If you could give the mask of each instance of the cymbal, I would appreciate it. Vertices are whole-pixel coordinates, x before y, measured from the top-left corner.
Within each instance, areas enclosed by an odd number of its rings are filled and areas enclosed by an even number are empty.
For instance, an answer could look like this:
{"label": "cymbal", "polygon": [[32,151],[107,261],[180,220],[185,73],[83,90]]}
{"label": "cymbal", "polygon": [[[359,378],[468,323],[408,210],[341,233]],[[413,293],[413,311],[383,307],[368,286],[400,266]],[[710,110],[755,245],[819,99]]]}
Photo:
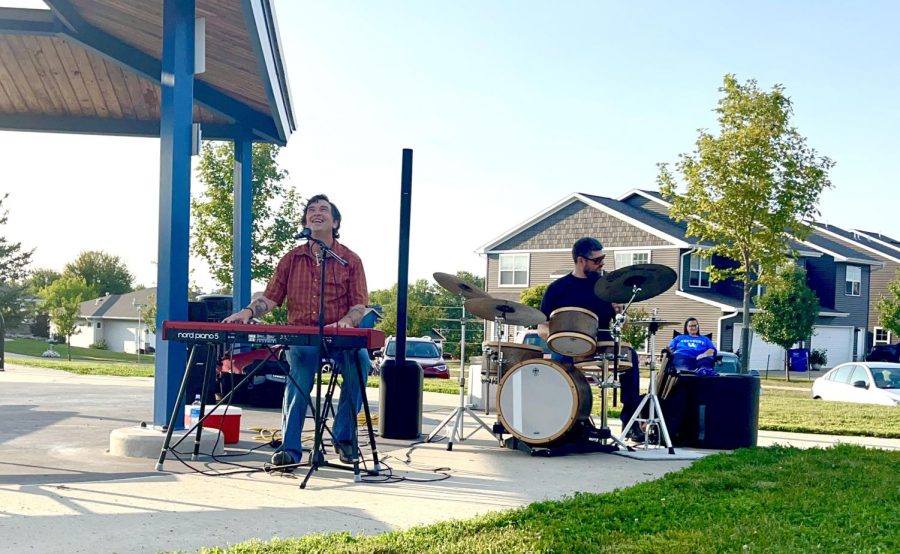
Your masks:
{"label": "cymbal", "polygon": [[461,295],[466,298],[486,298],[490,296],[479,288],[451,274],[437,272],[432,275],[437,283],[448,291],[452,293]]}
{"label": "cymbal", "polygon": [[532,326],[546,321],[546,317],[541,311],[521,303],[490,297],[485,298],[472,298],[465,301],[464,305],[466,310],[485,320],[493,320],[499,318],[503,318],[507,324],[526,326]]}
{"label": "cymbal", "polygon": [[595,294],[602,299],[612,303],[625,303],[632,299],[634,285],[640,289],[634,297],[636,303],[656,296],[668,290],[675,282],[677,278],[675,271],[667,266],[658,264],[637,264],[624,267],[602,276],[595,285],[594,290]]}

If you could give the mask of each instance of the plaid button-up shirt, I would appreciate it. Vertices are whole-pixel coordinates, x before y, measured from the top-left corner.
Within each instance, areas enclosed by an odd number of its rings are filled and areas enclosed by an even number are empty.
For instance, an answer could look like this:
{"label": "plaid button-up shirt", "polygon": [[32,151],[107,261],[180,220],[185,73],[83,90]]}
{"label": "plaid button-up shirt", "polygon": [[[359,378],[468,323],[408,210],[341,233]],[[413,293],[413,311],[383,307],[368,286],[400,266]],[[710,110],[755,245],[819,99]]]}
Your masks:
{"label": "plaid button-up shirt", "polygon": [[[318,325],[319,299],[321,279],[321,270],[312,249],[312,241],[293,249],[281,259],[263,295],[280,306],[287,299],[288,323],[295,325]],[[353,305],[366,305],[368,301],[367,284],[363,266],[359,256],[335,240],[331,248],[335,253],[349,263],[345,266],[332,259],[328,259],[324,290],[325,304],[325,325],[332,324],[344,317]]]}

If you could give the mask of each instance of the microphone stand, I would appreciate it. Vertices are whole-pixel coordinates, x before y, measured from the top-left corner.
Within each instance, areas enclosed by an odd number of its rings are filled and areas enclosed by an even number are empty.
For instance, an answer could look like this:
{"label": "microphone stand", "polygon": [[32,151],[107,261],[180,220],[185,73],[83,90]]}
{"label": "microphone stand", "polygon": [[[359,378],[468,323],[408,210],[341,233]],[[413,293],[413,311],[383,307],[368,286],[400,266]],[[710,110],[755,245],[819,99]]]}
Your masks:
{"label": "microphone stand", "polygon": [[[307,236],[307,240],[318,245],[322,253],[322,258],[320,268],[320,284],[317,352],[316,383],[316,398],[314,414],[315,429],[313,450],[310,458],[311,462],[310,468],[299,488],[304,488],[312,473],[324,464],[324,457],[322,453],[322,447],[324,419],[321,409],[322,369],[323,351],[328,352],[324,339],[325,316],[324,312],[325,302],[325,290],[326,270],[329,256],[345,267],[349,263],[337,254],[322,241],[312,236]],[[332,380],[337,377],[332,373]],[[299,417],[305,417],[304,413]]]}

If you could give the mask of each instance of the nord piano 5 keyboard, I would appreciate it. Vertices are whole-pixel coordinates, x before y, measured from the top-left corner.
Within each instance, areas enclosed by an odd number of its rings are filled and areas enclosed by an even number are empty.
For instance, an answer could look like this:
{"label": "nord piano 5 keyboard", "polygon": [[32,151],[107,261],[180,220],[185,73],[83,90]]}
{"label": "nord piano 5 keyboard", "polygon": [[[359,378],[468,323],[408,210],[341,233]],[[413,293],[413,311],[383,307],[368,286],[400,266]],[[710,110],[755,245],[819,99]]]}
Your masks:
{"label": "nord piano 5 keyboard", "polygon": [[[207,343],[228,344],[239,343],[265,345],[314,346],[318,338],[318,326],[279,325],[206,322],[163,321],[163,339],[190,344]],[[385,335],[382,331],[374,329],[325,327],[325,343],[333,348],[359,348],[376,349],[384,346]]]}

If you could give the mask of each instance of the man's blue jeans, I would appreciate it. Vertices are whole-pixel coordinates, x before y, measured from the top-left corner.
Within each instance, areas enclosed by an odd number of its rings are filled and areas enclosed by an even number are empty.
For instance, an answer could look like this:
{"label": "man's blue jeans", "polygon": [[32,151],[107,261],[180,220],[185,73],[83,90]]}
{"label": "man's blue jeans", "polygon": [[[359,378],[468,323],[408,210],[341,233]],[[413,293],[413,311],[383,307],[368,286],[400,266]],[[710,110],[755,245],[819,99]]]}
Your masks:
{"label": "man's blue jeans", "polygon": [[[290,378],[287,383],[284,394],[282,420],[283,443],[282,450],[290,454],[295,462],[300,462],[302,454],[301,437],[317,369],[317,346],[292,346],[289,350]],[[351,442],[356,448],[357,430],[356,418],[362,404],[362,394],[367,381],[370,365],[369,355],[366,349],[356,350],[343,350],[334,356],[335,366],[332,371],[333,379],[339,371],[342,378],[341,392],[332,432],[334,442]],[[362,374],[362,383],[360,383],[356,363],[358,363]]]}

